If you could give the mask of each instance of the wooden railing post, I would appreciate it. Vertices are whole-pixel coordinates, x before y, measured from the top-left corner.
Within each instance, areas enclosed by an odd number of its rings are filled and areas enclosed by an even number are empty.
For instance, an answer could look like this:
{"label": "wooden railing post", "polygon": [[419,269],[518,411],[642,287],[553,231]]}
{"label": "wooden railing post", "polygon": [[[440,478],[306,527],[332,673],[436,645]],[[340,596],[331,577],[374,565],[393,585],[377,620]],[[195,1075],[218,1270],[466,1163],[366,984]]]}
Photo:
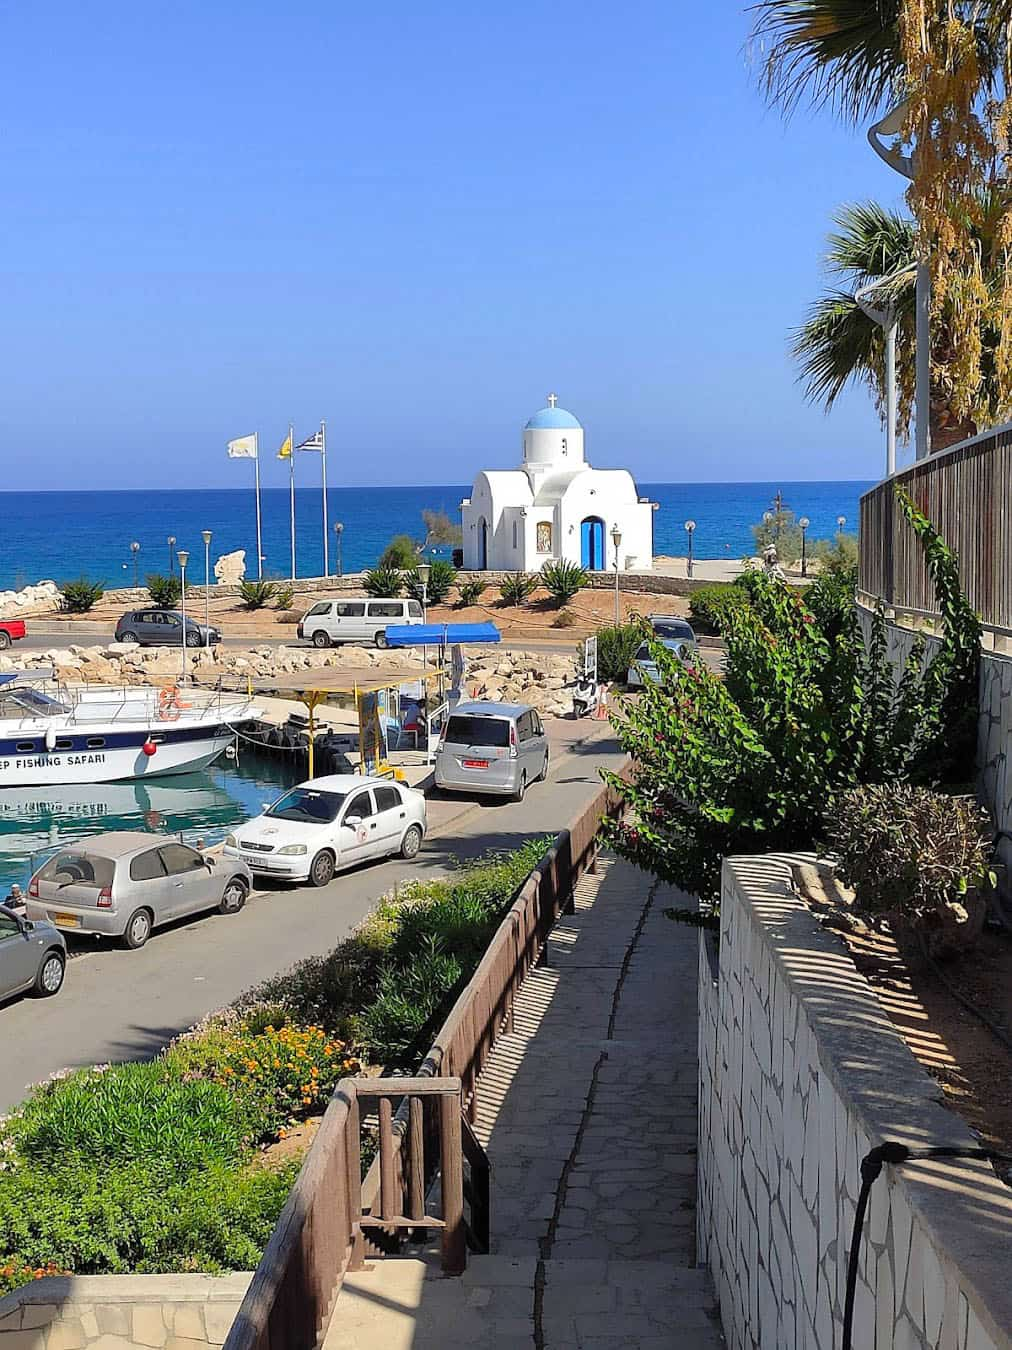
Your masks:
{"label": "wooden railing post", "polygon": [[347,1189],[352,1237],[352,1243],[348,1263],[348,1270],[360,1270],[364,1263],[364,1240],[361,1225],[362,1202],[361,1195],[361,1147],[360,1114],[357,1090],[352,1086],[348,1123],[346,1131],[347,1149]]}
{"label": "wooden railing post", "polygon": [[441,1159],[441,1181],[444,1228],[442,1234],[442,1270],[450,1275],[461,1274],[466,1267],[466,1240],[463,1212],[463,1184],[461,1104],[459,1095],[444,1093],[439,1098]]}

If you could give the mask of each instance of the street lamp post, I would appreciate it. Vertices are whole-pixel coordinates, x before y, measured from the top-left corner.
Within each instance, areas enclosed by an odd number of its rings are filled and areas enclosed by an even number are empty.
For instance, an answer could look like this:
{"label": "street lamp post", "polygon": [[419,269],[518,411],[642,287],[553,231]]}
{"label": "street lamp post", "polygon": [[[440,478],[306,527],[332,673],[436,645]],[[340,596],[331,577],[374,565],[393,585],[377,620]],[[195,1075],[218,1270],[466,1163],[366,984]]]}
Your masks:
{"label": "street lamp post", "polygon": [[846,517],[842,514],[837,517],[837,522],[838,532],[842,533],[846,524]]}
{"label": "street lamp post", "polygon": [[139,588],[139,561],[138,557],[141,546],[137,540],[131,542],[130,547],[133,559],[134,579],[134,585],[135,589]]}
{"label": "street lamp post", "polygon": [[182,675],[181,682],[185,684],[187,676],[187,642],[186,619],[186,568],[189,558],[189,553],[185,550],[179,550],[177,555],[180,567],[181,583],[182,644]]}
{"label": "street lamp post", "polygon": [[342,538],[344,526],[342,522],[338,521],[333,526],[336,538],[336,576],[343,576],[342,547]]}
{"label": "street lamp post", "polygon": [[693,573],[693,537],[696,526],[696,522],[690,519],[685,522],[685,528],[687,535],[687,577],[692,579]]}
{"label": "street lamp post", "polygon": [[202,535],[205,548],[205,646],[210,649],[209,600],[209,551],[212,535],[211,530],[203,530]]}
{"label": "street lamp post", "polygon": [[801,556],[801,574],[804,578],[807,574],[806,532],[810,525],[810,519],[802,515],[798,522],[801,532],[802,553]]}
{"label": "street lamp post", "polygon": [[610,533],[614,548],[615,586],[615,627],[620,626],[621,619],[620,612],[620,563],[619,550],[622,539],[622,534],[616,522]]}
{"label": "street lamp post", "polygon": [[173,550],[177,541],[175,536],[170,535],[167,539],[169,564],[169,576],[174,575],[174,569]]}
{"label": "street lamp post", "polygon": [[[431,570],[430,564],[421,563],[416,567],[422,590],[422,597],[421,601],[423,613],[423,626],[427,621],[427,586]],[[423,642],[423,677],[427,670],[427,647]],[[423,697],[426,691],[423,682]]]}

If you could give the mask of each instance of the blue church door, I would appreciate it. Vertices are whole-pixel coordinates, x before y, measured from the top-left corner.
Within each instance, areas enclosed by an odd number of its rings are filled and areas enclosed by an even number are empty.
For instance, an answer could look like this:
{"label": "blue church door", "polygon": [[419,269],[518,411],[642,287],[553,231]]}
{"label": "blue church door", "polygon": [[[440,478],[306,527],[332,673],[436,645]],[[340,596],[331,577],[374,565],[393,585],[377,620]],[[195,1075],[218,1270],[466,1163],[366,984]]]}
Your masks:
{"label": "blue church door", "polygon": [[583,519],[581,526],[581,563],[586,570],[596,571],[605,569],[605,532],[604,521],[597,517]]}

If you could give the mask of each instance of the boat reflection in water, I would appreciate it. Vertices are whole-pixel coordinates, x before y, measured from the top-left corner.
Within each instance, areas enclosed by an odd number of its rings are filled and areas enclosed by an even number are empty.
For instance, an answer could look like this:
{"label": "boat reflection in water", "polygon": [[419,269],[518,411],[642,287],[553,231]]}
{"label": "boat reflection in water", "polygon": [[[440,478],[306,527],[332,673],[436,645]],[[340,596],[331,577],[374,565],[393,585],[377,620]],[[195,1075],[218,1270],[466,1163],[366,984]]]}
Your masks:
{"label": "boat reflection in water", "polygon": [[54,848],[112,830],[148,830],[160,834],[183,835],[190,844],[201,838],[208,844],[219,842],[235,825],[261,812],[264,804],[296,780],[281,761],[243,752],[238,762],[206,770],[155,779],[109,783],[24,786],[0,790],[0,883],[6,889],[14,880],[24,885],[31,873]]}

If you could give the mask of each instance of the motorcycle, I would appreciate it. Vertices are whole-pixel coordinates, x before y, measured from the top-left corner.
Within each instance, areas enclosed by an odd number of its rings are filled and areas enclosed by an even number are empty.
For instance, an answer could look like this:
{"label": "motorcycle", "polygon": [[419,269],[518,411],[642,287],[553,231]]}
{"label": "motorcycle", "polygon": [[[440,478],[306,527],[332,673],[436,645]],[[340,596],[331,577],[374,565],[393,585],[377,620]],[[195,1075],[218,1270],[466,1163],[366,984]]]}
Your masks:
{"label": "motorcycle", "polygon": [[574,715],[577,719],[588,716],[595,712],[599,706],[600,700],[599,687],[597,682],[582,676],[578,678],[573,697]]}

